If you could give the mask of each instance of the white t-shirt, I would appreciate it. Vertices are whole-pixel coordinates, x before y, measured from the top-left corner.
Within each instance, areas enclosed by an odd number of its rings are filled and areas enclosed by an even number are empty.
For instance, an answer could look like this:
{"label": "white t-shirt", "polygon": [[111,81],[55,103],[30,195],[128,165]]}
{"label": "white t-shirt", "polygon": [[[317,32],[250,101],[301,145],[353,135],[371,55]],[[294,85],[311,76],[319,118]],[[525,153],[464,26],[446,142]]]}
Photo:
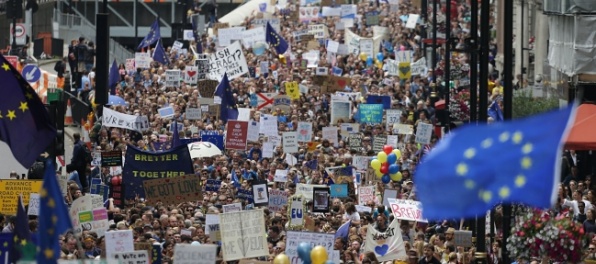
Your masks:
{"label": "white t-shirt", "polygon": [[343,217],[345,220],[349,220],[355,222],[360,222],[360,216],[358,212],[355,212],[351,214],[349,214],[346,212]]}

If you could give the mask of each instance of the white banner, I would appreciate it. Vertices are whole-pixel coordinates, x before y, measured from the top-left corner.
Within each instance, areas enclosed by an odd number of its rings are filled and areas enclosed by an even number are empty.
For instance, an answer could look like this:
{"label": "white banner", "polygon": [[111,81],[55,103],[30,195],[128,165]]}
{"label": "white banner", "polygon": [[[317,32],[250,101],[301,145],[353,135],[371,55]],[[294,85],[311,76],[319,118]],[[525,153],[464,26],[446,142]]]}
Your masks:
{"label": "white banner", "polygon": [[149,129],[149,124],[147,116],[142,116],[130,115],[118,112],[105,107],[103,109],[102,125],[108,127],[114,127],[127,129],[140,132],[143,132]]}
{"label": "white banner", "polygon": [[298,183],[296,189],[296,195],[301,195],[305,197],[307,201],[312,201],[313,199],[313,191],[314,187],[318,187],[323,188],[329,187],[326,185],[322,185],[304,184]]}
{"label": "white banner", "polygon": [[266,234],[264,214],[262,210],[250,210],[244,211],[220,214],[220,226],[222,241],[223,260],[228,261],[237,260],[245,258],[252,258],[264,256],[268,256],[269,252]]}
{"label": "white banner", "polygon": [[227,72],[229,81],[244,74],[248,73],[248,66],[240,44],[239,42],[235,42],[227,47],[212,54],[209,59],[209,71],[208,78],[214,80],[221,81],[225,72]]}
{"label": "white banner", "polygon": [[221,47],[229,46],[230,45],[232,40],[237,40],[242,39],[242,32],[246,30],[245,29],[244,27],[232,27],[228,28],[222,28],[218,29],[218,45]]}
{"label": "white banner", "polygon": [[412,221],[423,222],[427,223],[428,222],[423,216],[422,203],[418,201],[400,199],[388,198],[387,200],[389,203],[394,216],[397,219]]}
{"label": "white banner", "polygon": [[385,232],[380,232],[371,226],[370,225],[367,231],[364,251],[369,251],[374,252],[378,260],[382,262],[387,261],[399,260],[406,261],[408,257],[405,250],[405,247],[398,221],[394,219]]}
{"label": "white banner", "polygon": [[217,246],[215,245],[202,244],[200,245],[180,244],[176,244],[174,250],[173,263],[180,264],[212,264],[216,262],[217,254]]}

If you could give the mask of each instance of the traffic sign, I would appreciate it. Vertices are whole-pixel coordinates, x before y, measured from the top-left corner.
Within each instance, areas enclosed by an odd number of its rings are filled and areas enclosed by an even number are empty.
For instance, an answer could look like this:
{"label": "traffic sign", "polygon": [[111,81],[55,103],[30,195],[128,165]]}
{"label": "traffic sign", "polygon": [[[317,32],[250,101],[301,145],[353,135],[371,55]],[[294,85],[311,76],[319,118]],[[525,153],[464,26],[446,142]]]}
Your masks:
{"label": "traffic sign", "polygon": [[38,81],[41,77],[41,72],[38,66],[33,64],[27,64],[23,69],[21,73],[27,82],[33,83]]}
{"label": "traffic sign", "polygon": [[[26,29],[24,24],[16,24],[16,34],[15,34],[17,38],[20,37],[25,36],[26,32]],[[13,33],[13,28],[11,25],[10,32],[12,36]]]}

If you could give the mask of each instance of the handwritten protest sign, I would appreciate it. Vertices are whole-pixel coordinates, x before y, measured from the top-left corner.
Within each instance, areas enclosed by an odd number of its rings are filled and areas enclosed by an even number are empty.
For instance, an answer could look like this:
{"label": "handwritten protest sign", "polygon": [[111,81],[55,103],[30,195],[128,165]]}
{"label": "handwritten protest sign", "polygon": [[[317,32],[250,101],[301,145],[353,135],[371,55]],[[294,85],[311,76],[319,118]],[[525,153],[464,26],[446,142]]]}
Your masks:
{"label": "handwritten protest sign", "polygon": [[383,113],[383,105],[381,104],[360,104],[358,109],[360,116],[360,123],[373,124],[378,124],[382,123]]}
{"label": "handwritten protest sign", "polygon": [[289,194],[286,192],[282,190],[273,189],[269,191],[269,202],[268,207],[270,211],[275,212],[281,212],[283,209],[283,205],[287,205],[288,199]]}
{"label": "handwritten protest sign", "polygon": [[395,199],[389,198],[388,201],[390,205],[391,210],[395,218],[398,219],[412,221],[423,222],[427,223],[428,222],[424,217],[423,219],[422,203],[418,201],[411,200]]}
{"label": "handwritten protest sign", "polygon": [[217,254],[217,245],[212,245],[204,244],[200,245],[180,244],[179,243],[175,245],[173,263],[180,264],[212,264],[216,262]]}
{"label": "handwritten protest sign", "polygon": [[108,263],[111,264],[149,264],[149,252],[146,250],[136,250],[132,251],[112,253],[111,255],[108,255]]}
{"label": "handwritten protest sign", "polygon": [[425,123],[419,122],[416,129],[416,134],[415,141],[416,143],[425,144],[430,144],[430,142],[433,130],[433,125]]}
{"label": "handwritten protest sign", "polygon": [[201,179],[193,174],[191,175],[186,175],[170,178],[166,178],[147,180],[143,181],[146,198],[152,203],[161,202],[167,204],[178,204],[182,202],[194,201],[202,199]]}
{"label": "handwritten protest sign", "polygon": [[28,215],[35,215],[37,216],[39,212],[39,206],[40,198],[38,193],[30,193],[30,195],[28,207]]}
{"label": "handwritten protest sign", "polygon": [[106,254],[108,257],[115,253],[130,252],[134,251],[134,247],[132,230],[120,230],[116,231],[107,232],[105,238]]}
{"label": "handwritten protest sign", "polygon": [[248,67],[246,59],[243,53],[242,48],[239,41],[234,43],[221,50],[215,52],[209,57],[210,70],[208,75],[209,79],[220,81],[225,73],[227,72],[228,79],[231,80],[244,74],[248,73]]}
{"label": "handwritten protest sign", "polygon": [[245,211],[220,214],[220,225],[222,236],[222,242],[223,260],[228,261],[237,260],[245,258],[252,258],[269,255],[269,250],[267,244],[264,215],[263,210],[249,210]]}
{"label": "handwritten protest sign", "polygon": [[371,201],[374,201],[375,195],[375,186],[361,186],[360,185],[358,194],[359,202],[360,205],[364,205]]}
{"label": "handwritten protest sign", "polygon": [[287,231],[286,235],[287,239],[287,244],[285,253],[290,259],[290,263],[302,264],[304,262],[299,258],[297,249],[300,244],[304,242],[309,244],[312,247],[321,246],[325,247],[328,254],[328,259],[335,259],[334,254],[338,254],[333,247],[336,235],[332,234],[309,232]]}

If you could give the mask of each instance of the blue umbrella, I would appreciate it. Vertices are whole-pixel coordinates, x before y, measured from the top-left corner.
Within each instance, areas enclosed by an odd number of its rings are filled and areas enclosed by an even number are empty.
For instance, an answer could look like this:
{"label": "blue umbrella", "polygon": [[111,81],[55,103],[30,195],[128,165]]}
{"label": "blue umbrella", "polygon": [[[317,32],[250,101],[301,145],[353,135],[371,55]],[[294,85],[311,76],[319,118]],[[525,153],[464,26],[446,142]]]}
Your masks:
{"label": "blue umbrella", "polygon": [[129,104],[122,98],[118,96],[113,95],[109,95],[108,101],[107,105],[112,105],[110,106],[118,105],[125,106]]}

